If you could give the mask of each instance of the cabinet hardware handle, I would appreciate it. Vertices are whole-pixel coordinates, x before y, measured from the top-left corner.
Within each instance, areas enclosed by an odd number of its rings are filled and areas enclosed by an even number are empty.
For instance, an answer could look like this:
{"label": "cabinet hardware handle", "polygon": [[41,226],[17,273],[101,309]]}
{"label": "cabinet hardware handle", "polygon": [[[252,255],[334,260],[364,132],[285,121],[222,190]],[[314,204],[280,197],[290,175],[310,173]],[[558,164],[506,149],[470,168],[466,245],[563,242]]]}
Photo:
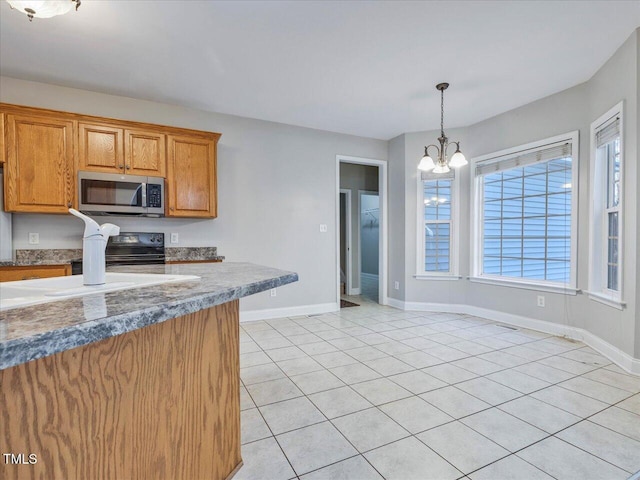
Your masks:
{"label": "cabinet hardware handle", "polygon": [[124,168],[124,164],[119,164],[119,168],[122,169]]}
{"label": "cabinet hardware handle", "polygon": [[68,202],[67,205],[68,208],[71,208],[72,207],[72,203],[70,202]]}
{"label": "cabinet hardware handle", "polygon": [[174,207],[170,207],[169,209],[170,211],[174,211]]}
{"label": "cabinet hardware handle", "polygon": [[128,170],[131,168],[130,165],[127,165],[126,168]]}
{"label": "cabinet hardware handle", "polygon": [[23,280],[38,279],[42,277],[39,276],[26,276],[21,279]]}

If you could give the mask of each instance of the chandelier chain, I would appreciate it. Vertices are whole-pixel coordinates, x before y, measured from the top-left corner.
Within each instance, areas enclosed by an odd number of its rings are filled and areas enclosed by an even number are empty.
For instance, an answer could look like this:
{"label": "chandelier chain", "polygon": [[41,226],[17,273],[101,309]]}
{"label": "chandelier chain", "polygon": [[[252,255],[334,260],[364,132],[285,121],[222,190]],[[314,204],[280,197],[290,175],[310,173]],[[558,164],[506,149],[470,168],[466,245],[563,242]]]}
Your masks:
{"label": "chandelier chain", "polygon": [[444,90],[441,90],[441,136],[444,137],[443,119],[444,117]]}

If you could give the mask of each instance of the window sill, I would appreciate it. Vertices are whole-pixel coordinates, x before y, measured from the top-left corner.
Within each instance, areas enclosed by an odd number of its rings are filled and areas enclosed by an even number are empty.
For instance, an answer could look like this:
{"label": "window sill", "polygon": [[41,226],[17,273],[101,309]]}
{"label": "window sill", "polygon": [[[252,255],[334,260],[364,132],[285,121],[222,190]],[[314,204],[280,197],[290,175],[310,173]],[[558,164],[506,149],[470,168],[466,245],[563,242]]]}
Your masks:
{"label": "window sill", "polygon": [[442,275],[434,274],[417,274],[413,276],[416,280],[431,280],[454,281],[462,279],[462,276],[453,274],[440,274]]}
{"label": "window sill", "polygon": [[590,299],[603,304],[617,309],[622,310],[626,307],[626,303],[616,299],[613,299],[605,294],[598,292],[591,292],[587,291],[586,293]]}
{"label": "window sill", "polygon": [[563,286],[521,281],[500,279],[496,278],[480,277],[469,277],[470,282],[494,285],[539,291],[569,295],[576,295],[581,291],[575,288]]}

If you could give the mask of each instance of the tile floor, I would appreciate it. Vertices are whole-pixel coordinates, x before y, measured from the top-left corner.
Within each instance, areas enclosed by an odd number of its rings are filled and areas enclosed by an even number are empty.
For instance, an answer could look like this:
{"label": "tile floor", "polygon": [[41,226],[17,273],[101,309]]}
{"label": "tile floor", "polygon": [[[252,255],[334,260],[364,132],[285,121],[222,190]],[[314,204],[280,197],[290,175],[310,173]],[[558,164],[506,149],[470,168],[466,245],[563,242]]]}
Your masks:
{"label": "tile floor", "polygon": [[516,329],[473,316],[443,313],[406,312],[375,304],[363,297],[347,297],[360,305],[332,314],[241,323],[242,435],[244,466],[233,480],[426,479],[500,480],[505,479],[627,479],[640,470],[640,377],[629,375],[586,345],[526,329]]}

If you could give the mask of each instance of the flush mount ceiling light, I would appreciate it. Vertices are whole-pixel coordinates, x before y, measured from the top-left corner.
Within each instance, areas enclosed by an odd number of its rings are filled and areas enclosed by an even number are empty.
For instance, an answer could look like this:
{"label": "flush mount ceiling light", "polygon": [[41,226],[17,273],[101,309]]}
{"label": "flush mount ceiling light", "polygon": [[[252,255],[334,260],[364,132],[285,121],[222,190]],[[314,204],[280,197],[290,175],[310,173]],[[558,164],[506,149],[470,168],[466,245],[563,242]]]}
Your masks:
{"label": "flush mount ceiling light", "polygon": [[[447,150],[450,144],[448,139],[445,135],[443,126],[444,108],[444,91],[449,87],[449,83],[438,83],[435,88],[441,92],[441,134],[438,139],[440,146],[432,144],[425,147],[424,155],[418,165],[418,169],[424,171],[433,171],[433,173],[446,173],[450,171],[450,167],[458,168],[463,166],[468,163],[461,151],[460,152],[459,142],[450,142],[456,145],[456,150],[449,161],[447,157]],[[437,152],[437,162],[429,155],[428,150],[431,147],[436,148]]]}
{"label": "flush mount ceiling light", "polygon": [[66,14],[74,8],[77,10],[81,4],[81,0],[7,0],[12,9],[15,9],[26,14],[30,21],[32,21],[34,17],[39,18],[49,18],[54,16]]}

